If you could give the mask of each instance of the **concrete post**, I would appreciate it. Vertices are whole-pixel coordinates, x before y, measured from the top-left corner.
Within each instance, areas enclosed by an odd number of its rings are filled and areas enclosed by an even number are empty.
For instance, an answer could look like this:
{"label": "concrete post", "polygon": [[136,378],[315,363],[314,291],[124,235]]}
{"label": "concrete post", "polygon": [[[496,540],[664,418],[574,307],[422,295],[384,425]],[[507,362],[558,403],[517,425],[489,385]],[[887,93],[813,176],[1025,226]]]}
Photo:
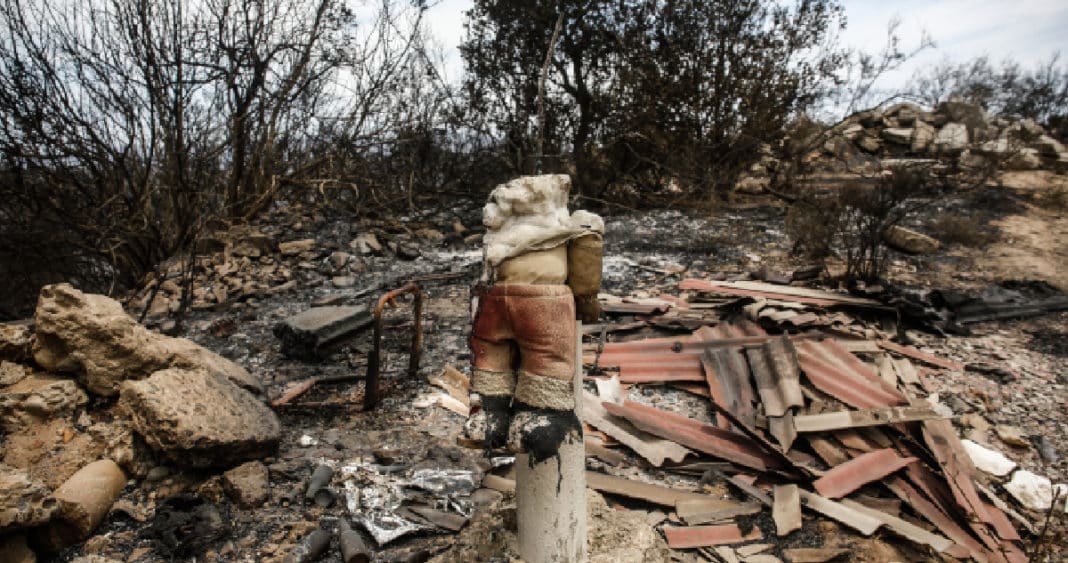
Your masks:
{"label": "concrete post", "polygon": [[[519,554],[524,563],[584,563],[587,559],[587,546],[585,466],[585,452],[584,441],[581,436],[576,440],[566,441],[560,446],[558,455],[532,465],[528,454],[516,454],[516,492]],[[575,332],[578,340],[576,348],[576,398],[581,396],[582,363],[581,358],[581,322]]]}

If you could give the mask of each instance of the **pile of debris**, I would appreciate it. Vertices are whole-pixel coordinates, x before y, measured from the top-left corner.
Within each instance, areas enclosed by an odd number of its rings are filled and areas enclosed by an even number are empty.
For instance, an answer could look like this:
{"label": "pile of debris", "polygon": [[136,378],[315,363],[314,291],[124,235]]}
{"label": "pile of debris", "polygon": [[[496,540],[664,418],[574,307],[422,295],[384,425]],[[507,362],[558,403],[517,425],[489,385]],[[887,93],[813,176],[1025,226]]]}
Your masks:
{"label": "pile of debris", "polygon": [[127,484],[127,476],[144,478],[161,462],[192,469],[226,467],[270,455],[278,444],[281,430],[277,416],[261,401],[262,387],[244,368],[188,340],[168,337],[149,331],[126,314],[118,302],[104,296],[81,293],[66,283],[42,288],[33,324],[0,324],[0,428],[4,445],[0,466],[0,553],[4,561],[33,561],[33,551],[50,554],[88,538],[107,515]]}
{"label": "pile of debris", "polygon": [[1002,118],[991,118],[981,107],[958,100],[942,102],[930,112],[909,101],[854,114],[836,126],[822,148],[825,154],[847,161],[856,160],[859,155],[870,155],[884,159],[947,156],[960,158],[962,164],[973,165],[994,161],[1003,170],[1029,170],[1046,169],[1062,172],[1068,171],[1068,150],[1031,119],[1012,121]]}
{"label": "pile of debris", "polygon": [[[322,280],[335,289],[354,288],[361,273],[373,270],[376,257],[410,261],[419,258],[423,248],[446,245],[463,245],[477,242],[479,234],[473,234],[459,221],[454,222],[451,232],[445,233],[427,224],[363,221],[357,233],[338,233],[327,242],[311,238],[296,238],[305,226],[299,222],[284,232],[244,225],[216,229],[198,240],[197,256],[192,266],[177,259],[162,263],[159,272],[150,276],[131,299],[130,308],[135,311],[147,311],[146,318],[156,320],[178,311],[182,305],[183,285],[190,288],[189,304],[194,311],[219,310],[239,304],[255,303],[270,296],[291,292],[304,285]],[[366,288],[357,296],[373,292],[376,288]]]}
{"label": "pile of debris", "polygon": [[[826,538],[827,520],[803,518],[807,511],[831,520],[861,537],[881,530],[906,540],[901,552],[911,559],[949,557],[982,561],[1026,561],[1049,548],[1050,535],[1032,523],[1053,508],[1067,510],[1068,487],[1022,469],[999,452],[957,435],[953,411],[928,387],[945,370],[962,371],[966,366],[894,341],[869,314],[888,309],[875,300],[797,286],[688,279],[680,282],[681,295],[639,299],[601,297],[606,313],[632,320],[584,327],[584,333],[601,341],[583,345],[588,383],[578,410],[586,426],[589,488],[655,508],[660,517],[646,520],[661,529],[670,549],[689,550],[712,561],[828,561],[846,554],[848,543]],[[607,341],[609,335],[678,329],[698,325],[689,334]],[[439,404],[466,399],[464,392],[440,381]],[[509,492],[508,472],[490,473],[482,485]],[[696,487],[684,478],[700,477]]]}

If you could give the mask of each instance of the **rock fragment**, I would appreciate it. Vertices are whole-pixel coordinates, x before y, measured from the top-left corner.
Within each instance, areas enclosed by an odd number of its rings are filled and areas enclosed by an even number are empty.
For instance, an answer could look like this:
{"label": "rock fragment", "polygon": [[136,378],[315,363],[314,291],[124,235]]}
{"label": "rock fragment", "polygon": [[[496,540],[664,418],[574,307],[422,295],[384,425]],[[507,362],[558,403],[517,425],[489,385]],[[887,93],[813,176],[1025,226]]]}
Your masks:
{"label": "rock fragment", "polygon": [[24,362],[32,358],[31,339],[32,333],[29,327],[25,324],[16,324],[0,323],[0,358],[17,362]]}
{"label": "rock fragment", "polygon": [[985,447],[973,441],[964,438],[961,442],[966,452],[976,467],[981,470],[996,476],[1004,476],[1016,468],[1017,464],[999,452]]}
{"label": "rock fragment", "polygon": [[296,256],[312,250],[315,248],[316,242],[314,239],[302,239],[304,240],[299,240],[280,243],[279,248],[280,253],[285,256]]}
{"label": "rock fragment", "polygon": [[36,424],[46,420],[71,414],[80,406],[86,404],[87,396],[73,380],[56,378],[40,375],[31,375],[8,387],[0,389],[0,429],[10,432]]}
{"label": "rock fragment", "polygon": [[1035,474],[1029,471],[1021,469],[1015,472],[1011,480],[1004,485],[1004,489],[1012,495],[1021,505],[1030,510],[1041,511],[1048,510],[1052,504],[1053,488],[1050,479]]}
{"label": "rock fragment", "polygon": [[935,239],[931,237],[904,227],[893,225],[883,233],[883,238],[889,246],[898,250],[914,254],[928,254],[937,251],[940,247],[940,243]]}
{"label": "rock fragment", "polygon": [[135,430],[149,446],[171,460],[175,465],[197,468],[227,466],[267,456],[274,450],[280,439],[280,424],[274,412],[251,394],[222,378],[204,371],[173,368],[159,371],[144,380],[123,383],[120,405],[130,417]]}
{"label": "rock fragment", "polygon": [[40,482],[32,480],[23,472],[4,465],[0,465],[0,534],[13,530],[28,528],[48,522],[57,507],[57,503],[46,486]]}
{"label": "rock fragment", "polygon": [[268,499],[269,487],[269,475],[268,468],[262,463],[258,461],[251,461],[238,466],[228,471],[223,474],[223,485],[229,496],[238,504],[247,508],[255,508],[260,506]]}

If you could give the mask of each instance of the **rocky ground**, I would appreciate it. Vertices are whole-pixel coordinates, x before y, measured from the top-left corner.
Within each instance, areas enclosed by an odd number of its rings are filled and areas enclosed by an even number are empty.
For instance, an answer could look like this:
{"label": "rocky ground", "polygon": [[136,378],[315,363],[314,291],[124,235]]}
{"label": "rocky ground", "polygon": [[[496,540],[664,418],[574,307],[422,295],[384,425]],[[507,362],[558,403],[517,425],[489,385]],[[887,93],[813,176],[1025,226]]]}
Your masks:
{"label": "rocky ground", "polygon": [[[136,314],[147,307],[152,336],[123,325],[121,338],[136,339],[120,353],[79,352],[93,343],[53,343],[51,359],[29,358],[18,343],[1,349],[0,398],[16,393],[27,369],[50,386],[42,407],[0,407],[4,417],[3,465],[38,484],[38,497],[58,487],[85,464],[103,456],[118,460],[128,478],[115,503],[91,536],[38,561],[280,561],[317,527],[335,529],[341,520],[370,523],[383,536],[399,529],[377,510],[402,496],[473,517],[460,536],[415,517],[419,530],[377,547],[373,541],[374,561],[507,560],[511,550],[509,495],[478,486],[485,474],[503,461],[458,444],[464,417],[432,400],[440,390],[427,380],[449,366],[468,370],[469,290],[479,274],[478,202],[457,202],[455,208],[386,221],[352,221],[289,204],[251,227],[222,232],[209,243],[195,273],[192,312],[179,324],[168,317],[180,292],[179,264],[125,300],[126,311]],[[960,434],[1000,450],[1025,468],[1058,482],[1068,482],[1068,392],[1068,312],[1024,320],[980,323],[970,336],[940,337],[914,328],[907,331],[919,347],[954,361],[999,363],[1012,375],[996,378],[965,370],[931,383],[956,415]],[[784,227],[785,208],[774,199],[758,197],[704,212],[608,212],[604,292],[622,296],[647,297],[677,293],[680,277],[793,271],[810,263],[793,255]],[[928,255],[894,254],[889,278],[911,287],[977,289],[1005,279],[1043,279],[1065,290],[1067,250],[1064,217],[1044,207],[1025,178],[1007,177],[1001,186],[943,203],[945,210],[979,216],[993,239],[979,247],[951,243]],[[405,298],[387,312],[382,367],[384,397],[375,410],[361,413],[364,375],[371,346],[369,330],[315,363],[284,357],[273,327],[314,304],[362,305],[414,278],[426,293],[422,363],[417,377],[406,374],[412,310]],[[591,492],[592,553],[596,561],[702,560],[692,552],[670,552],[653,526],[664,514]],[[193,436],[145,428],[162,420],[151,402],[162,395],[169,405],[196,405],[199,399],[182,389],[276,400],[295,384],[316,376],[330,378],[274,410],[276,416],[233,408],[200,412]],[[184,383],[169,396],[155,376],[125,386],[113,376],[156,361],[130,352],[149,340],[171,362],[166,367],[215,373],[210,382],[186,374],[165,379]],[[304,500],[305,486],[316,466],[331,466],[337,501],[326,507]],[[912,554],[889,536],[853,545],[855,560],[887,560]],[[74,382],[60,373],[86,357],[112,360]],[[155,340],[161,331],[189,339],[212,352],[190,352],[186,347]],[[982,200],[992,194],[1010,203],[994,213]],[[335,541],[320,561],[341,561]],[[908,225],[928,233],[935,215]],[[695,479],[675,479],[675,485],[695,486]],[[846,534],[832,525],[822,535]],[[97,341],[117,336],[103,329]],[[0,475],[0,487],[17,478]],[[241,447],[219,451],[218,442]],[[260,421],[246,429],[235,421]],[[1044,186],[1064,178],[1048,175]]]}

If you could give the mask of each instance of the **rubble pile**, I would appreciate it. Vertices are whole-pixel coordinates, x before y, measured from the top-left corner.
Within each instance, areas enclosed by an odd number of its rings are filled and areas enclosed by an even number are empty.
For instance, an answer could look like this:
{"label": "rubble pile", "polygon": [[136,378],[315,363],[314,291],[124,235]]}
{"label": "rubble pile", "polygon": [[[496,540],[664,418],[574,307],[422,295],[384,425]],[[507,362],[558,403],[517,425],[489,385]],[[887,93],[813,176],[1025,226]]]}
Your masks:
{"label": "rubble pile", "polygon": [[993,163],[1001,170],[1032,170],[1045,169],[1061,172],[1068,172],[1068,150],[1031,119],[1014,121],[998,117],[993,119],[980,107],[959,100],[945,101],[930,111],[910,102],[903,102],[854,114],[833,128],[831,137],[823,144],[822,151],[826,155],[851,162],[864,155],[885,159],[950,157],[959,159],[963,165],[972,166]]}
{"label": "rubble pile", "polygon": [[84,294],[65,283],[42,288],[32,328],[23,324],[0,326],[0,427],[5,445],[0,463],[0,551],[6,561],[34,561],[34,554],[51,554],[88,539],[109,514],[127,483],[127,477],[148,478],[160,460],[187,467],[227,467],[272,454],[279,441],[279,419],[253,392],[262,393],[262,387],[243,367],[186,339],[166,337],[148,330],[129,317],[118,302],[104,296]]}
{"label": "rubble pile", "polygon": [[[583,327],[597,342],[584,345],[587,387],[579,412],[587,432],[588,486],[605,494],[656,508],[662,518],[650,520],[673,550],[692,550],[713,561],[828,561],[843,554],[855,539],[876,535],[906,540],[895,556],[915,560],[948,557],[981,561],[1027,561],[1043,538],[1037,526],[1049,510],[1068,511],[1068,488],[1023,469],[989,446],[959,437],[953,410],[930,391],[929,381],[970,367],[893,341],[878,319],[879,301],[792,285],[688,279],[678,283],[683,295],[639,298],[602,297],[604,312],[636,320]],[[686,335],[606,341],[610,334],[623,335],[638,330],[677,328],[688,324],[700,327]],[[508,491],[512,486],[491,473],[484,484]],[[677,482],[684,475],[701,476],[697,484]],[[835,534],[822,533],[828,520],[837,523]]]}
{"label": "rubble pile", "polygon": [[[269,297],[293,292],[304,285],[322,280],[335,289],[345,289],[356,295],[364,295],[380,288],[355,287],[360,276],[373,270],[383,259],[409,261],[417,259],[425,249],[448,244],[459,244],[476,241],[480,234],[471,234],[461,222],[455,221],[450,230],[444,232],[421,222],[362,222],[359,232],[335,232],[328,239],[298,238],[309,226],[299,221],[284,230],[273,226],[255,227],[240,225],[214,230],[199,239],[196,259],[192,269],[190,307],[196,311],[220,310],[245,304],[252,305]],[[149,324],[161,323],[165,329],[173,329],[173,321],[168,323],[163,319],[181,308],[185,271],[189,266],[178,259],[162,264],[159,273],[151,276],[131,300],[130,307],[133,311],[147,311]]]}

